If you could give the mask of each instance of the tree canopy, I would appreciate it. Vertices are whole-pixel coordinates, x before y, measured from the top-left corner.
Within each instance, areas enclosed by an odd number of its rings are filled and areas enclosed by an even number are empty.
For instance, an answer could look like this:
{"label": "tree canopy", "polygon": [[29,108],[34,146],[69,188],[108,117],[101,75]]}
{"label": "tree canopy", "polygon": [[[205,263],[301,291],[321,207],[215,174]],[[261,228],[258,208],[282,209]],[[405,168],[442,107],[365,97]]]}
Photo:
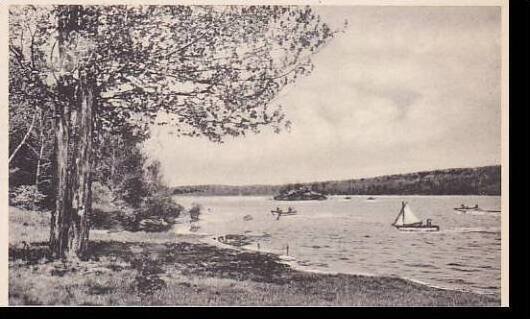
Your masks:
{"label": "tree canopy", "polygon": [[[68,98],[59,94],[58,87],[79,77],[80,70],[90,64],[96,79],[97,119],[98,129],[114,130],[124,125],[133,126],[141,133],[152,123],[176,125],[177,135],[205,136],[214,141],[222,141],[222,137],[228,135],[236,136],[249,131],[258,131],[261,126],[273,126],[276,131],[289,124],[280,106],[271,104],[282,88],[314,69],[310,58],[335,34],[310,7],[254,6],[85,6],[76,11],[84,27],[73,29],[61,52],[58,44],[61,26],[59,17],[73,6],[14,6],[10,13],[10,55],[19,75],[34,92],[34,99],[26,94],[26,99],[68,104]],[[167,116],[159,116],[162,111]]]}

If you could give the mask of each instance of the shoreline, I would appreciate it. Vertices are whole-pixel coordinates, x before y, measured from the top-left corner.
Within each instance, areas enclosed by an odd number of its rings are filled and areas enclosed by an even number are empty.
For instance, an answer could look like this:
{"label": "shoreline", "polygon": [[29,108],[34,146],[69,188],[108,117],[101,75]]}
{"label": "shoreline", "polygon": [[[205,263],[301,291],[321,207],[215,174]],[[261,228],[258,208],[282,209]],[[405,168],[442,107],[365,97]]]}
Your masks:
{"label": "shoreline", "polygon": [[[55,261],[46,258],[48,248],[46,241],[49,230],[49,219],[46,214],[10,209],[9,286],[9,305],[134,305],[265,306],[500,306],[500,297],[474,293],[439,289],[398,277],[357,275],[336,273],[312,272],[289,265],[289,261],[271,252],[258,251],[219,243],[210,236],[196,234],[160,233],[96,230],[92,231],[87,259],[79,262]],[[22,245],[22,241],[30,243],[29,248]]]}
{"label": "shoreline", "polygon": [[[334,194],[328,195],[328,199],[331,198],[340,198],[349,197],[353,198],[355,197],[360,198],[375,197],[375,199],[380,198],[405,197],[499,197],[499,198],[503,196],[499,195],[477,194],[412,194],[372,194],[358,195],[360,194],[352,195],[339,195]],[[274,200],[273,198],[274,194],[252,195],[224,194],[213,194],[191,193],[186,193],[184,194],[172,194],[171,197],[250,197],[257,197],[261,198],[265,197],[270,198],[271,201],[280,202],[305,202],[309,200]]]}
{"label": "shoreline", "polygon": [[244,251],[256,253],[272,254],[278,257],[280,261],[279,262],[288,266],[294,270],[297,271],[314,274],[332,275],[358,276],[375,278],[386,277],[399,279],[409,281],[427,287],[441,290],[475,294],[500,298],[500,294],[477,291],[469,289],[464,289],[445,287],[435,285],[412,278],[394,275],[381,275],[366,273],[353,273],[330,271],[321,270],[309,268],[308,266],[301,266],[296,263],[297,259],[291,256],[281,255],[272,251],[260,250],[248,246],[241,246],[239,247],[222,243],[206,234],[196,235],[200,238],[199,241],[219,248],[230,249],[240,252],[244,252]]}

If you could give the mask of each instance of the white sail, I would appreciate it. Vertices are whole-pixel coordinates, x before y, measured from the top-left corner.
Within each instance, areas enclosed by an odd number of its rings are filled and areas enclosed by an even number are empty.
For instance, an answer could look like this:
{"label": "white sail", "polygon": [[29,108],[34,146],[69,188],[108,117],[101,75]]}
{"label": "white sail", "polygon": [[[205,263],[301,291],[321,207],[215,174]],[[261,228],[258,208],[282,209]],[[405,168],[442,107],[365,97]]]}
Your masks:
{"label": "white sail", "polygon": [[403,210],[400,210],[400,212],[396,218],[396,219],[393,224],[393,225],[398,226],[403,226],[403,220],[402,213],[403,215]]}
{"label": "white sail", "polygon": [[417,217],[416,217],[408,205],[405,205],[404,209],[401,210],[394,224],[394,225],[399,226],[408,225],[417,223],[422,221]]}
{"label": "white sail", "polygon": [[417,218],[407,204],[404,209],[404,223],[405,225],[417,223],[422,221],[418,218],[418,216]]}

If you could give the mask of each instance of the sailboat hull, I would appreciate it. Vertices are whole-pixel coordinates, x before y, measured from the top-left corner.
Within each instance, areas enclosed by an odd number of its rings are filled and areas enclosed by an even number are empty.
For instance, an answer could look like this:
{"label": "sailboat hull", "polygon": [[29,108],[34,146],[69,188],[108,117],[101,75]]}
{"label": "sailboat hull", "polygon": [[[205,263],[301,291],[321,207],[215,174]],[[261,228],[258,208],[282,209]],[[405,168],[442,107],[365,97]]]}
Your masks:
{"label": "sailboat hull", "polygon": [[429,226],[424,226],[395,226],[398,230],[408,232],[435,232],[440,230],[439,226],[435,225]]}

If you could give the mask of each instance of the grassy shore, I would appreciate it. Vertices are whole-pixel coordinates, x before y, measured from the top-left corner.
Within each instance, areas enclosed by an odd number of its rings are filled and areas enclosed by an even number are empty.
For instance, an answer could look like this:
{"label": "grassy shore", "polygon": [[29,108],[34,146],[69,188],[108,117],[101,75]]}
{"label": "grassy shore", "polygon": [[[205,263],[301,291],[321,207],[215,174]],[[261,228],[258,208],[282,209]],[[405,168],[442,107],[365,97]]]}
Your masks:
{"label": "grassy shore", "polygon": [[197,236],[178,236],[169,232],[156,233],[92,230],[88,260],[76,262],[50,261],[46,258],[48,251],[46,244],[49,228],[49,214],[22,210],[10,207],[9,301],[11,305],[27,304],[66,305],[275,305],[400,306],[499,306],[501,301],[497,297],[464,292],[436,289],[398,278],[319,274],[297,271],[282,263],[276,255],[227,249],[202,243]]}

